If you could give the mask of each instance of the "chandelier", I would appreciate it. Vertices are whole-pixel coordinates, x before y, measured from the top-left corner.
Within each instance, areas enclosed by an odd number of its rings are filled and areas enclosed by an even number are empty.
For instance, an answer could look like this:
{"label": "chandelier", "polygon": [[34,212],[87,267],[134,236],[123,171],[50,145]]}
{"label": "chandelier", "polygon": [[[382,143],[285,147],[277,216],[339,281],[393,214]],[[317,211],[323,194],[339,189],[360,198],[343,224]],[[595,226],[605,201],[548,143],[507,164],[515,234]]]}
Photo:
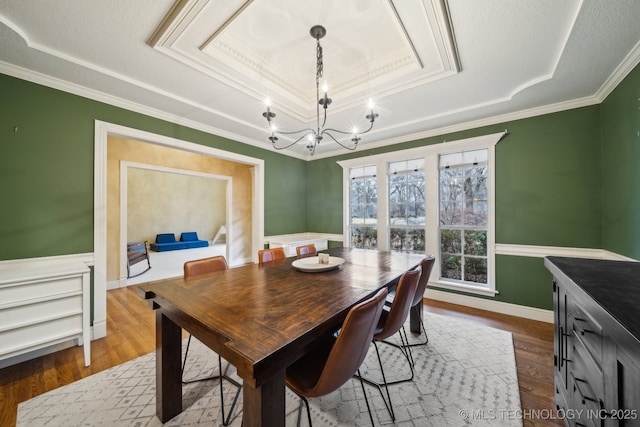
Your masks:
{"label": "chandelier", "polygon": [[[271,104],[269,100],[266,101],[266,111],[262,114],[266,119],[270,128],[271,133],[268,139],[271,141],[274,148],[279,150],[288,148],[296,144],[306,138],[306,147],[312,156],[317,146],[323,139],[325,135],[344,148],[350,150],[355,150],[360,140],[360,135],[367,133],[373,128],[374,121],[378,116],[373,109],[374,105],[371,99],[368,105],[369,113],[365,117],[370,123],[368,128],[364,131],[360,131],[355,127],[350,131],[346,131],[330,128],[325,128],[327,117],[327,109],[332,102],[331,98],[328,97],[328,88],[325,81],[322,88],[324,96],[320,97],[320,80],[323,76],[323,51],[319,40],[326,35],[326,29],[320,25],[315,25],[310,30],[310,35],[317,41],[316,54],[316,128],[307,128],[295,131],[281,131],[276,128],[274,121],[276,114],[270,110]],[[286,135],[294,135],[301,134],[296,140],[290,143],[282,145],[278,145],[278,138],[277,134]],[[350,139],[351,143],[343,143],[333,134],[351,135]],[[323,116],[321,124],[321,117],[320,106],[323,110]]]}

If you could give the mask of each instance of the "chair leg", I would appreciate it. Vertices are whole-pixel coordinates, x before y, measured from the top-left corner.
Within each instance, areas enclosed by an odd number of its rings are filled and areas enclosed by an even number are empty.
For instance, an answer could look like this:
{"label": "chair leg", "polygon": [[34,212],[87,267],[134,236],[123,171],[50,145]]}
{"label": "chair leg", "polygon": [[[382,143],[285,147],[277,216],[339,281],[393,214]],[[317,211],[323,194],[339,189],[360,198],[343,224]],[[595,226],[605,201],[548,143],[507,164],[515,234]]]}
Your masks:
{"label": "chair leg", "polygon": [[307,399],[304,396],[298,395],[300,399],[298,411],[297,422],[297,427],[300,427],[301,423],[301,418],[303,402],[306,409],[308,419],[309,427],[312,427],[312,422],[309,404]]}
{"label": "chair leg", "polygon": [[[401,351],[404,356],[407,360],[411,373],[410,377],[391,381],[390,380],[387,384],[391,385],[401,383],[412,381],[414,377],[414,362],[411,350],[407,347],[408,341],[406,336],[406,332],[403,327],[398,331],[399,337],[400,335],[401,344],[399,345],[393,342],[385,340],[378,341],[374,341],[374,345],[377,342],[383,343],[396,348]],[[377,351],[377,345],[376,348]]]}
{"label": "chair leg", "polygon": [[[303,402],[306,408],[309,425],[309,427],[312,427],[312,420],[310,410],[309,402],[305,397],[298,395],[300,397],[300,401],[298,410],[297,423],[297,427],[300,427],[301,418]],[[360,381],[364,396],[370,419],[373,427],[375,424],[370,406],[367,395],[364,385],[364,381],[359,369],[356,376],[360,379]]]}
{"label": "chair leg", "polygon": [[[242,385],[226,375],[229,365],[228,363],[223,374],[219,376],[220,391],[221,397],[221,409],[223,421],[223,426],[228,426],[234,410],[238,401],[240,393],[242,389]],[[222,382],[223,378],[225,379],[237,387],[237,391],[231,406],[228,414],[226,418],[225,418],[223,386]],[[220,355],[218,355],[219,371],[222,372],[222,360]]]}
{"label": "chair leg", "polygon": [[[221,402],[221,407],[223,423],[223,426],[228,426],[239,398],[240,393],[243,385],[227,375],[229,365],[228,363],[223,373],[222,368],[222,359],[220,355],[218,355],[218,359],[219,375],[187,380],[184,379],[184,371],[186,364],[190,343],[192,335],[189,335],[182,367],[181,376],[183,384],[215,379],[219,379]],[[237,391],[227,416],[225,417],[224,393],[222,381],[224,379],[237,387]]]}
{"label": "chair leg", "polygon": [[359,377],[363,393],[368,411],[372,426],[375,426],[375,422],[374,422],[372,413],[368,400],[367,394],[364,386],[364,382],[362,376],[360,372],[360,369],[358,369],[357,374],[358,378]]}
{"label": "chair leg", "polygon": [[[368,384],[373,386],[377,388],[381,395],[383,401],[391,417],[392,421],[395,421],[395,416],[390,397],[389,389],[381,359],[376,341],[373,341],[382,375],[383,379],[383,383],[382,384],[378,382],[362,376],[358,374],[357,375],[360,379]],[[387,398],[384,397],[383,387],[386,389]]]}

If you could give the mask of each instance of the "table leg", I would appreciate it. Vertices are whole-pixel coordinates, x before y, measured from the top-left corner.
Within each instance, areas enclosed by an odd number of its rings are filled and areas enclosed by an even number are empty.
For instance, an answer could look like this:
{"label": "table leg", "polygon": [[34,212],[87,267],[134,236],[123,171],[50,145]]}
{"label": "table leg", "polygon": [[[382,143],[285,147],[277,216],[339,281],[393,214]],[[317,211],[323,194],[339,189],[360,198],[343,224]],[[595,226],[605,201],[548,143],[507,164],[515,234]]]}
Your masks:
{"label": "table leg", "polygon": [[271,379],[260,387],[254,388],[245,382],[243,389],[243,427],[265,427],[276,426],[281,427],[285,425],[285,371],[283,370],[274,375]]}
{"label": "table leg", "polygon": [[156,413],[159,419],[164,423],[182,412],[181,356],[181,339],[182,331],[180,327],[163,314],[162,308],[156,311]]}
{"label": "table leg", "polygon": [[417,304],[410,309],[410,331],[415,334],[421,334],[421,325],[423,313],[422,314],[423,304],[421,301],[419,304]]}

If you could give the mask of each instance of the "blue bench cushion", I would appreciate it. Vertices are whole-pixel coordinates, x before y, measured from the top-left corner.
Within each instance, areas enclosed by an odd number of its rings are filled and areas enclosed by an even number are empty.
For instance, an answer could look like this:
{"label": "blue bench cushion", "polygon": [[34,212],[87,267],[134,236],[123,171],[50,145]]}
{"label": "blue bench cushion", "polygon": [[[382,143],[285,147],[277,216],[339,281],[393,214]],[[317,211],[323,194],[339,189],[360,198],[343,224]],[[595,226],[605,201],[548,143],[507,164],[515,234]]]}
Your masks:
{"label": "blue bench cushion", "polygon": [[185,242],[172,242],[168,243],[154,243],[150,244],[151,251],[152,250],[157,252],[164,251],[177,250],[182,249],[186,249],[187,247]]}
{"label": "blue bench cushion", "polygon": [[163,251],[167,251],[201,247],[208,247],[208,241],[204,240],[199,240],[196,232],[185,232],[181,234],[180,241],[176,241],[174,233],[165,233],[157,234],[155,243],[150,244],[150,249],[157,252]]}
{"label": "blue bench cushion", "polygon": [[204,240],[196,240],[198,241],[193,241],[181,242],[187,245],[185,246],[188,248],[207,247],[209,246],[208,241]]}
{"label": "blue bench cushion", "polygon": [[197,232],[183,232],[181,235],[180,241],[185,243],[187,248],[208,247],[208,241],[198,239]]}

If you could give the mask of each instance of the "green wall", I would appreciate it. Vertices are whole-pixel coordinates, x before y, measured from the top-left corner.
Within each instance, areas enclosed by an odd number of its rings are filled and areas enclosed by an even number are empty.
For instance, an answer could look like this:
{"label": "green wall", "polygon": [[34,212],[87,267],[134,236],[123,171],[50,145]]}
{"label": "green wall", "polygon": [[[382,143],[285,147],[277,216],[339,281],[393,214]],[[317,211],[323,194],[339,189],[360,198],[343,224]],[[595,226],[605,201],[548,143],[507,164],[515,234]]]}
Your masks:
{"label": "green wall", "polygon": [[[93,168],[94,120],[102,120],[265,160],[265,236],[310,231],[342,234],[342,169],[335,162],[339,160],[422,146],[509,130],[496,149],[496,243],[509,244],[593,248],[603,248],[629,257],[640,258],[640,197],[637,193],[640,176],[637,159],[640,153],[640,71],[637,67],[602,104],[413,141],[373,150],[361,150],[340,156],[306,162],[279,154],[268,147],[261,149],[0,74],[0,88],[7,102],[0,104],[0,198],[0,260],[89,252],[93,251]],[[498,255],[496,261],[497,295],[494,300],[551,310],[550,275],[539,258]]]}
{"label": "green wall", "polygon": [[639,165],[640,155],[640,66],[636,66],[635,70],[623,80],[601,105],[602,113],[602,196],[603,248],[636,259],[640,259],[640,169]]}
{"label": "green wall", "polygon": [[266,150],[261,149],[81,97],[0,74],[0,89],[4,102],[0,103],[0,260],[5,260],[93,252],[93,202],[94,120],[101,120],[232,152],[265,159],[265,234],[274,234],[307,231],[305,192],[306,194],[305,162],[274,152],[267,146]]}

